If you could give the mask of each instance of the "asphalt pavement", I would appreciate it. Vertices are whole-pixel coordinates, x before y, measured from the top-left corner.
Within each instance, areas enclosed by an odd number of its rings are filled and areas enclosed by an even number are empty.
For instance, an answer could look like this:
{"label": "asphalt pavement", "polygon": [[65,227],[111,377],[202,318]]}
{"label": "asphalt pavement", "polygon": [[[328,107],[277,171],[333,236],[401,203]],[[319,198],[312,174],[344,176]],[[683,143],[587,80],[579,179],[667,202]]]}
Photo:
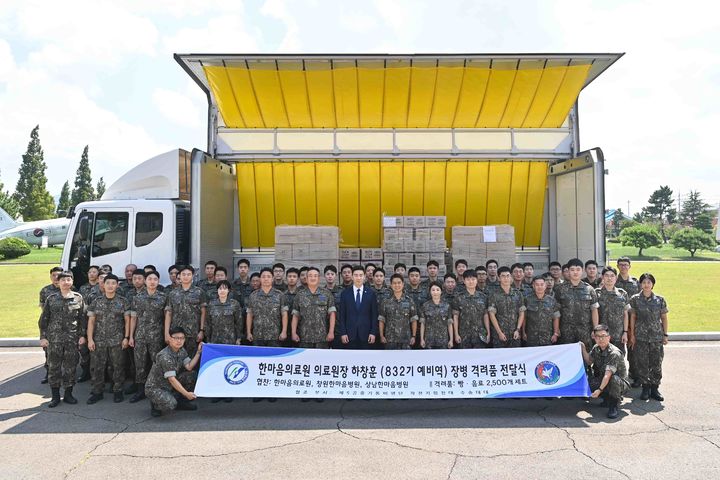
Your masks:
{"label": "asphalt pavement", "polygon": [[410,479],[541,478],[703,478],[720,478],[720,342],[675,342],[666,348],[663,385],[664,403],[638,401],[638,388],[623,403],[620,418],[608,421],[605,409],[583,399],[489,400],[382,400],[362,401],[330,400],[320,403],[284,399],[274,403],[236,399],[231,403],[214,403],[200,398],[197,412],[176,412],[156,419],[150,416],[148,402],[114,404],[110,395],[96,405],[85,405],[90,385],[81,384],[74,389],[80,404],[47,408],[50,389],[41,383],[43,356],[39,348],[0,348],[0,479],[73,479],[80,478],[135,479],[176,477],[277,479],[354,478]]}

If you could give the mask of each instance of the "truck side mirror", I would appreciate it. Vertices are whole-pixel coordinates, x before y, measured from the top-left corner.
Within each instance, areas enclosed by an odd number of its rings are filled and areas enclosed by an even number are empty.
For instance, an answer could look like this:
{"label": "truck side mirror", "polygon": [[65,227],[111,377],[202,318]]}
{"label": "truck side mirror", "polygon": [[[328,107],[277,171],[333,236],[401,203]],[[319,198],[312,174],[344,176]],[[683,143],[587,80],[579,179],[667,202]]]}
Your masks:
{"label": "truck side mirror", "polygon": [[79,225],[79,232],[80,240],[85,242],[88,238],[88,221],[87,217],[84,217],[79,220],[80,224]]}

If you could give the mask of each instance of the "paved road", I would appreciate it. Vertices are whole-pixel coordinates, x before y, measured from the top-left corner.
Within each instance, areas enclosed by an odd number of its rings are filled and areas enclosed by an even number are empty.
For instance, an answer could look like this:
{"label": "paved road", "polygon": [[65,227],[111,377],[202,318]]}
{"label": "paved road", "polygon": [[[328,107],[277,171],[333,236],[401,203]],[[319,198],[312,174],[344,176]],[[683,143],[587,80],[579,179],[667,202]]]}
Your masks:
{"label": "paved road", "polygon": [[0,349],[0,479],[118,478],[139,479],[169,476],[183,478],[309,478],[471,479],[478,478],[720,478],[720,342],[676,343],[666,349],[664,404],[627,399],[620,420],[607,421],[604,410],[580,400],[497,400],[327,401],[323,403],[303,403],[293,400],[253,403],[246,399],[216,404],[203,399],[198,412],[178,412],[158,419],[150,417],[148,404],[113,404],[108,395],[104,401],[92,406],[83,404],[88,394],[87,383],[77,388],[81,404],[47,409],[49,389],[40,385],[42,354],[38,349]]}

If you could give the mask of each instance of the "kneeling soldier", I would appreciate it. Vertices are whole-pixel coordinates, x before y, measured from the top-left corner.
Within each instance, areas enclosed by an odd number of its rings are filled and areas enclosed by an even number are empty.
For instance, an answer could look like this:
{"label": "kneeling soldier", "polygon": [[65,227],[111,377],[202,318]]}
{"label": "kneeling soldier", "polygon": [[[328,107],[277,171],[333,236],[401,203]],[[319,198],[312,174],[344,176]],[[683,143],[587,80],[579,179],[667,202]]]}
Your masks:
{"label": "kneeling soldier", "polygon": [[609,407],[607,417],[613,419],[618,417],[618,406],[622,399],[624,394],[630,387],[627,375],[627,370],[623,354],[616,346],[610,343],[611,339],[606,325],[600,324],[593,328],[592,338],[596,342],[588,354],[584,342],[578,341],[582,346],[582,353],[585,362],[588,366],[592,365],[592,375],[588,379],[592,393],[592,398],[602,397],[604,401],[601,405]]}
{"label": "kneeling soldier", "polygon": [[191,402],[197,398],[193,391],[198,374],[193,370],[200,360],[203,342],[198,343],[196,352],[191,360],[183,346],[186,339],[186,332],[180,327],[172,327],[169,331],[169,345],[159,352],[151,369],[145,387],[145,393],[151,404],[151,415],[156,417],[161,415],[163,411],[178,410],[197,410],[197,405]]}
{"label": "kneeling soldier", "polygon": [[64,271],[58,274],[59,292],[51,293],[44,301],[42,313],[39,320],[40,336],[40,345],[47,350],[48,380],[52,393],[52,399],[47,407],[54,408],[60,403],[60,386],[64,387],[64,402],[75,405],[78,401],[73,397],[72,392],[75,381],[75,373],[78,361],[78,346],[85,344],[83,323],[85,312],[85,305],[81,294],[71,291],[73,284],[73,273],[68,271]]}

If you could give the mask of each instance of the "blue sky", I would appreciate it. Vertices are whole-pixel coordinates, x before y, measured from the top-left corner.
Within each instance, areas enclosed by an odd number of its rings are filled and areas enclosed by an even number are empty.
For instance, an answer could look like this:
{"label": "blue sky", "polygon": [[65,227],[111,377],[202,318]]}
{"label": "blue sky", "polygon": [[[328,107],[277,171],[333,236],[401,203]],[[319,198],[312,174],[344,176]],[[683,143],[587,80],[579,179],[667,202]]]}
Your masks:
{"label": "blue sky", "polygon": [[89,143],[93,178],[104,176],[108,185],[133,165],[171,148],[205,148],[205,96],[172,59],[172,53],[282,53],[567,52],[627,52],[625,56],[580,95],[581,147],[602,147],[607,159],[607,207],[638,211],[652,191],[664,183],[685,196],[690,189],[699,189],[710,203],[720,203],[720,166],[715,149],[715,131],[720,122],[720,18],[711,2],[619,1],[424,1],[420,0],[316,1],[125,0],[69,0],[61,2],[4,0],[0,16],[0,178],[10,190],[15,186],[19,163],[34,125],[40,124],[51,193],[57,195],[65,179],[72,182],[83,147]]}

